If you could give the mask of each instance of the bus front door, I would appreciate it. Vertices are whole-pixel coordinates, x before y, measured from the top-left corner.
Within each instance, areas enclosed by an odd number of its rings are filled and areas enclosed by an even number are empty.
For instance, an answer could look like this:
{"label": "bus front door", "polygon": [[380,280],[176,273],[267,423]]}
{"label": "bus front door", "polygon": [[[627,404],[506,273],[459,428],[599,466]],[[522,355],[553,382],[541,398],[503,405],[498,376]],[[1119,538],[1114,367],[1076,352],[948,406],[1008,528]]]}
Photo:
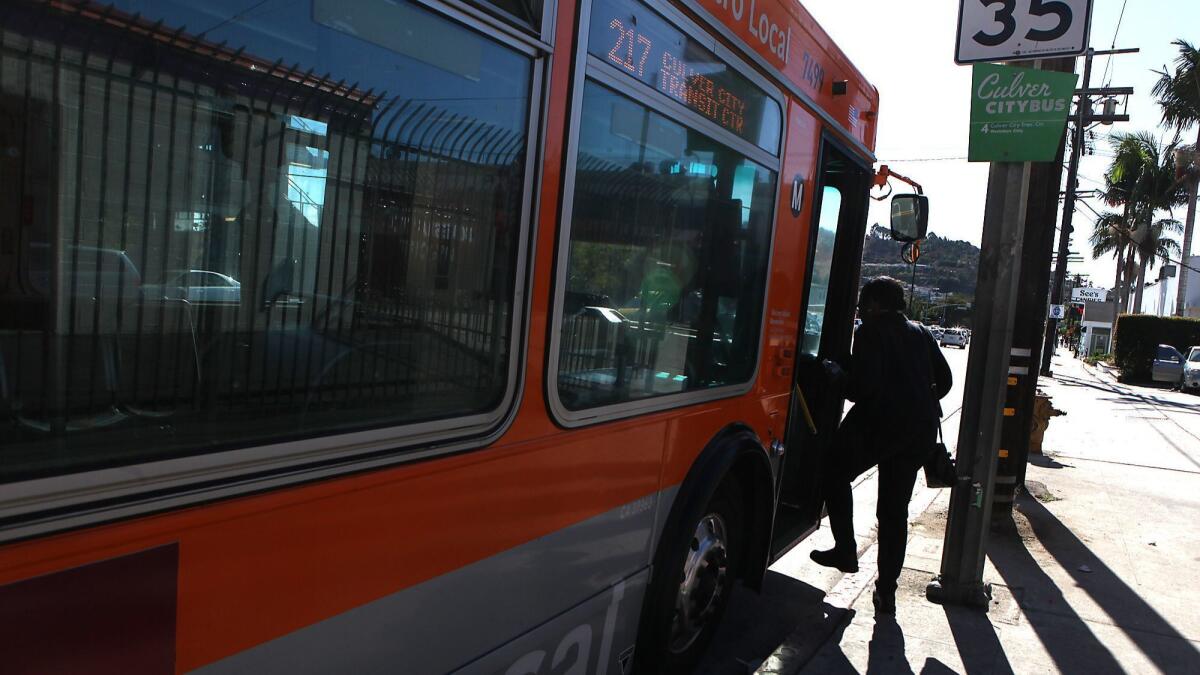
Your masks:
{"label": "bus front door", "polygon": [[777,558],[818,527],[822,514],[821,467],[843,413],[845,399],[830,383],[821,359],[843,360],[849,355],[853,333],[871,175],[870,169],[827,137],[822,145],[808,254],[809,264],[791,405],[780,499],[774,530],[772,557]]}

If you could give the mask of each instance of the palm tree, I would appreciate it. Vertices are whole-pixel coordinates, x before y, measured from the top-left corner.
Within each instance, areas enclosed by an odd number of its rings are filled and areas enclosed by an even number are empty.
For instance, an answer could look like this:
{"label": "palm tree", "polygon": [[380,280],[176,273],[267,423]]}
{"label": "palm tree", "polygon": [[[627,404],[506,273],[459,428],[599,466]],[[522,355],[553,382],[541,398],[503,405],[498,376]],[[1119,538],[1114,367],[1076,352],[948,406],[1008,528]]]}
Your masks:
{"label": "palm tree", "polygon": [[[1147,251],[1155,248],[1160,234],[1154,231],[1156,211],[1171,210],[1185,201],[1185,195],[1175,177],[1173,145],[1164,146],[1151,132],[1142,132],[1114,134],[1112,139],[1115,155],[1109,169],[1105,174],[1106,186],[1104,197],[1109,206],[1122,206],[1121,226],[1114,230],[1129,241],[1131,251],[1126,257],[1124,268],[1118,270],[1115,293],[1119,310],[1126,308],[1134,312],[1140,311],[1141,284],[1147,262]],[[1134,288],[1134,272],[1138,272],[1136,293],[1130,293]]]}
{"label": "palm tree", "polygon": [[[1089,241],[1092,247],[1092,258],[1099,258],[1112,254],[1116,260],[1116,270],[1114,278],[1119,286],[1125,270],[1127,254],[1130,250],[1131,240],[1128,236],[1123,215],[1113,212],[1105,212],[1095,221],[1094,229]],[[1115,302],[1119,302],[1119,291],[1114,289]]]}
{"label": "palm tree", "polygon": [[[1200,121],[1200,50],[1182,38],[1172,42],[1179,50],[1173,74],[1165,69],[1156,72],[1161,76],[1152,91],[1162,109],[1162,121],[1164,125],[1175,128],[1177,137],[1192,126]],[[1198,129],[1196,144],[1190,152],[1190,162],[1180,161],[1181,169],[1180,179],[1189,189],[1187,200],[1188,205],[1183,234],[1182,263],[1191,255],[1191,251],[1197,205],[1197,191],[1200,184],[1200,164],[1196,154],[1200,149],[1200,129]],[[1177,316],[1183,316],[1186,295],[1187,275],[1179,270],[1175,311]]]}
{"label": "palm tree", "polygon": [[1181,249],[1175,238],[1167,235],[1181,233],[1184,226],[1176,219],[1160,219],[1144,226],[1139,226],[1137,231],[1139,236],[1135,236],[1135,247],[1139,265],[1136,290],[1133,306],[1135,313],[1140,313],[1141,309],[1147,269],[1153,269],[1160,260],[1167,261],[1178,256]]}

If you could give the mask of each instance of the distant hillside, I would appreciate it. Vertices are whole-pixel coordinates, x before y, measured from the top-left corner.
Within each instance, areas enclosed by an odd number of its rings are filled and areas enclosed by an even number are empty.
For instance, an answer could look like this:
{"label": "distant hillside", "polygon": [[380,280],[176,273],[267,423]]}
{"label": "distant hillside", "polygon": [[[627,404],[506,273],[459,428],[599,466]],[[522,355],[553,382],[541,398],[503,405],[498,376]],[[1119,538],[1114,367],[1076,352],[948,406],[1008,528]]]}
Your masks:
{"label": "distant hillside", "polygon": [[[978,262],[980,249],[969,242],[943,238],[931,232],[922,244],[917,273],[917,286],[937,288],[943,293],[955,293],[974,298]],[[889,229],[876,225],[867,236],[864,245],[862,276],[864,280],[874,276],[885,275],[892,276],[908,283],[912,268],[902,261],[900,256],[902,244],[890,239]]]}

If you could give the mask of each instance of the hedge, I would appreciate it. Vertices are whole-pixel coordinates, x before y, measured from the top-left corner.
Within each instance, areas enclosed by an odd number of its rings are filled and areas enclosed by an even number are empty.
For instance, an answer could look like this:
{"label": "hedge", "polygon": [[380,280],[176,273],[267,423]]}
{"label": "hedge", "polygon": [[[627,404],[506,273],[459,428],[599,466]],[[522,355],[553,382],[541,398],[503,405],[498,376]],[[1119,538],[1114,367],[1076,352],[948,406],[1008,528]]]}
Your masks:
{"label": "hedge", "polygon": [[1151,379],[1151,370],[1156,348],[1160,344],[1170,344],[1186,355],[1191,346],[1200,345],[1200,319],[1176,317],[1163,317],[1152,315],[1120,315],[1118,319],[1114,353],[1115,364],[1121,370],[1121,379],[1129,381],[1147,381]]}

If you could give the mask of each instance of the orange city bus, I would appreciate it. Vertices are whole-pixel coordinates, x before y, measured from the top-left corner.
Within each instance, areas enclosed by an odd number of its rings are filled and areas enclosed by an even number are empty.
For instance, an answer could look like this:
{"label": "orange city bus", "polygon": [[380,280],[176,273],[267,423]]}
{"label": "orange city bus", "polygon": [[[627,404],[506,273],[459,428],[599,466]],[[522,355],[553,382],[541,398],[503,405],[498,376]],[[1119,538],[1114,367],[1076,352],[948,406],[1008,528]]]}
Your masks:
{"label": "orange city bus", "polygon": [[337,672],[652,673],[687,671],[709,640],[736,580],[757,588],[767,567],[819,522],[816,470],[843,403],[823,382],[819,359],[848,352],[872,171],[878,95],[796,1],[769,0],[7,0],[0,7],[0,668],[5,673]]}

